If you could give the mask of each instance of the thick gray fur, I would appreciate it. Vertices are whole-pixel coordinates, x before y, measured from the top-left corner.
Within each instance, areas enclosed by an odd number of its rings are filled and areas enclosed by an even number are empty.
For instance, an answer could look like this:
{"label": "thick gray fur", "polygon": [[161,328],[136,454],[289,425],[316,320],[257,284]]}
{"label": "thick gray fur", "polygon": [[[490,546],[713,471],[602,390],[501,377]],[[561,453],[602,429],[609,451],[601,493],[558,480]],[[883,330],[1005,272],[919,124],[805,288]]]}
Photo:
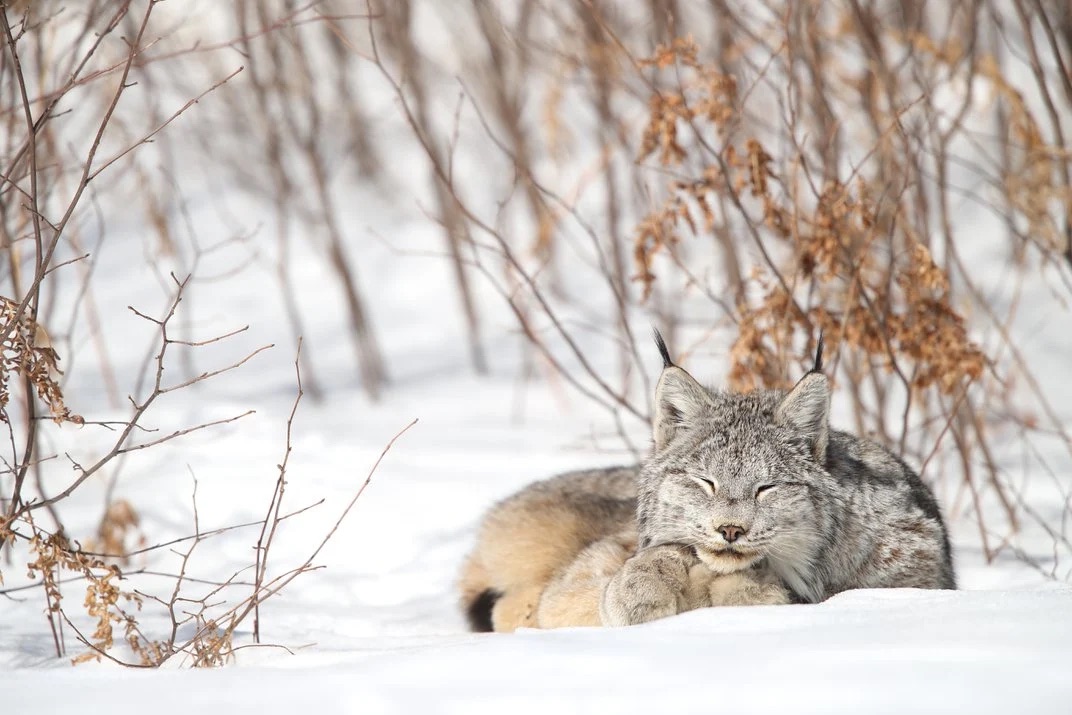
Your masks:
{"label": "thick gray fur", "polygon": [[665,601],[668,582],[658,583],[657,573],[669,574],[671,583],[698,560],[716,574],[770,570],[801,602],[818,602],[846,589],[883,587],[956,588],[950,546],[938,506],[930,490],[907,465],[879,444],[828,427],[830,384],[821,370],[821,349],[815,367],[789,392],[764,390],[743,394],[706,389],[670,360],[664,346],[659,346],[665,365],[656,393],[653,452],[641,467],[638,483],[639,551],[608,590],[601,608],[605,619],[617,624],[634,623],[677,611]]}

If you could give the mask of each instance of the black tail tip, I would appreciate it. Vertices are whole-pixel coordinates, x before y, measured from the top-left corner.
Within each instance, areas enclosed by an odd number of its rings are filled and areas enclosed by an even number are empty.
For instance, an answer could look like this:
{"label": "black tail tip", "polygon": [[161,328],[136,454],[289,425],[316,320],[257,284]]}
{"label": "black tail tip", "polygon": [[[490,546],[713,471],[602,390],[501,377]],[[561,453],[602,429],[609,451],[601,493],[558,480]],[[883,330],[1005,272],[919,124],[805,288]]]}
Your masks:
{"label": "black tail tip", "polygon": [[503,594],[493,589],[486,589],[477,596],[468,606],[466,613],[471,632],[493,632],[492,611],[495,604]]}
{"label": "black tail tip", "polygon": [[653,328],[653,333],[655,341],[663,362],[663,367],[664,369],[675,366],[669,355],[668,349],[662,336],[657,328]]}

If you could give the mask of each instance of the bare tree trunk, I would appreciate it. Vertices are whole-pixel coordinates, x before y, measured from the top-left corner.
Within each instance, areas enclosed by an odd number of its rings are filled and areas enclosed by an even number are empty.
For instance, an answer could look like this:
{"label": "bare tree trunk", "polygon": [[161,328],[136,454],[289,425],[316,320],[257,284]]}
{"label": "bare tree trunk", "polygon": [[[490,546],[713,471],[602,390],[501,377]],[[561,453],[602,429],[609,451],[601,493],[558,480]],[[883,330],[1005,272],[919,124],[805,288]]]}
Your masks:
{"label": "bare tree trunk", "polygon": [[[304,321],[296,298],[290,273],[290,206],[294,196],[294,188],[284,168],[283,149],[284,140],[276,122],[264,122],[267,137],[264,145],[271,178],[272,202],[275,208],[277,256],[276,261],[276,272],[284,308],[295,344],[301,342],[302,346],[299,356],[305,391],[315,400],[321,400],[323,393],[315,369],[309,344],[305,337]],[[269,101],[270,90],[268,76],[276,76],[281,68],[277,43],[270,43],[268,52],[269,66],[266,73],[262,73],[258,54],[250,39],[248,0],[244,0],[236,5],[236,19],[247,61],[247,70],[258,112],[263,117],[271,116]],[[266,20],[263,4],[257,12],[262,23]]]}
{"label": "bare tree trunk", "polygon": [[[471,241],[467,224],[457,205],[453,187],[447,185],[438,176],[433,175],[434,188],[439,217],[444,229],[446,241],[468,331],[471,364],[478,374],[487,374],[487,364],[482,342],[480,322],[463,256],[463,247]],[[412,92],[417,130],[425,135],[425,145],[430,152],[435,152],[431,160],[441,165],[446,165],[440,146],[431,129],[430,115],[431,111],[422,78],[420,59],[411,38],[411,0],[395,0],[384,7],[386,36],[400,58],[403,84]]]}

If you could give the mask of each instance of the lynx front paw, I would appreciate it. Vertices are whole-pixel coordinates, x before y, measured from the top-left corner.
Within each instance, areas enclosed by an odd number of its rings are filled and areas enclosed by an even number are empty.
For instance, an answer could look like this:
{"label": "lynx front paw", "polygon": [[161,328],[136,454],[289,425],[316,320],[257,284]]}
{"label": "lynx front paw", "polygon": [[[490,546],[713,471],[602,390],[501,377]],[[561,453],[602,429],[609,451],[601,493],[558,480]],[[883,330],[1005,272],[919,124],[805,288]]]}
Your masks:
{"label": "lynx front paw", "polygon": [[693,557],[684,549],[674,546],[661,546],[645,550],[629,559],[615,576],[609,581],[600,604],[600,615],[603,625],[610,626],[634,625],[674,615],[686,609],[685,594],[689,584],[688,570]]}
{"label": "lynx front paw", "polygon": [[789,593],[775,576],[765,569],[752,569],[731,574],[713,576],[708,588],[710,606],[780,605],[790,604],[791,600]]}

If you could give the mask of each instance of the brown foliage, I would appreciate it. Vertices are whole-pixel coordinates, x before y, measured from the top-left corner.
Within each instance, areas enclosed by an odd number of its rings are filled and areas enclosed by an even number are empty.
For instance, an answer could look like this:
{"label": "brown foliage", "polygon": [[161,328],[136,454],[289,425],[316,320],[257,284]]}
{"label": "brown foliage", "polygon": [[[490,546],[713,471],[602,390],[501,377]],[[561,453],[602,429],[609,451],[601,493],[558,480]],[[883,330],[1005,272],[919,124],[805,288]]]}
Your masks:
{"label": "brown foliage", "polygon": [[[1072,456],[1068,431],[1014,340],[1022,288],[1046,272],[1057,311],[1072,287],[1072,197],[1067,144],[1072,91],[1065,38],[1068,13],[1055,5],[959,1],[937,4],[882,2],[727,3],[629,6],[643,18],[600,4],[535,4],[516,18],[503,16],[492,68],[475,59],[467,66],[464,109],[475,109],[489,149],[498,149],[526,181],[559,210],[538,258],[529,261],[501,218],[513,204],[511,178],[503,179],[498,213],[488,214],[425,137],[435,134],[415,113],[382,46],[372,60],[393,83],[414,135],[450,192],[474,240],[473,262],[506,300],[541,365],[619,419],[647,416],[647,347],[632,327],[655,321],[674,342],[675,327],[686,328],[695,347],[712,335],[729,344],[729,384],[738,389],[787,386],[805,368],[820,330],[831,348],[831,371],[857,430],[888,444],[935,483],[953,514],[973,513],[987,559],[1010,546],[1028,509],[994,450],[998,435],[1018,434],[1029,462],[1041,458],[1030,440],[1057,435]],[[527,93],[545,109],[526,135],[493,120],[482,72]],[[1006,250],[1015,267],[1000,286],[974,269],[975,225],[964,203],[987,215],[986,250]],[[554,182],[571,175],[570,156],[588,143],[601,180],[562,187]],[[530,161],[533,137],[544,135],[555,167],[541,174]],[[427,62],[419,75],[402,70],[401,77],[422,83],[423,104],[432,102],[434,69]],[[598,351],[619,355],[620,383],[595,367]],[[585,287],[579,301],[560,288],[563,274]],[[564,254],[594,256],[591,267],[556,262]],[[1055,561],[1071,557],[1066,542],[1055,536]],[[617,324],[613,336],[590,324]],[[585,316],[583,325],[569,323],[574,310]],[[599,199],[583,196],[590,183]],[[609,309],[591,308],[603,296]]]}
{"label": "brown foliage", "polygon": [[0,325],[5,326],[4,336],[0,347],[0,421],[9,422],[7,408],[11,397],[10,382],[13,375],[25,377],[36,391],[39,398],[47,405],[52,419],[59,423],[66,421],[81,424],[82,418],[70,412],[64,402],[58,376],[62,374],[58,367],[59,357],[53,348],[44,329],[25,312],[20,312],[18,302],[0,295]]}

